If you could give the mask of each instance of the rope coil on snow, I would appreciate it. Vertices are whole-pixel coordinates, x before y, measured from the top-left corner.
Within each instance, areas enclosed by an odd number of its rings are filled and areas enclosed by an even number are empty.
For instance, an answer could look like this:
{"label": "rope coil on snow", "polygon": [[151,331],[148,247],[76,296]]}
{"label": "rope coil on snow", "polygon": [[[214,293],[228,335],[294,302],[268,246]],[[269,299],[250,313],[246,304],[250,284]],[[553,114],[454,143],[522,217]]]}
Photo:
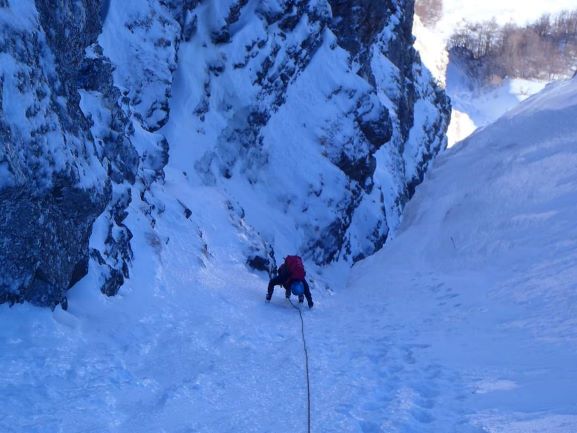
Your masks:
{"label": "rope coil on snow", "polygon": [[311,431],[311,405],[310,390],[309,369],[309,365],[308,354],[305,335],[304,328],[304,322],[301,309],[292,302],[289,297],[289,301],[293,307],[299,312],[301,323],[301,332],[305,357],[306,383],[307,381],[307,411],[308,419],[307,423],[308,429],[308,433],[312,432]]}

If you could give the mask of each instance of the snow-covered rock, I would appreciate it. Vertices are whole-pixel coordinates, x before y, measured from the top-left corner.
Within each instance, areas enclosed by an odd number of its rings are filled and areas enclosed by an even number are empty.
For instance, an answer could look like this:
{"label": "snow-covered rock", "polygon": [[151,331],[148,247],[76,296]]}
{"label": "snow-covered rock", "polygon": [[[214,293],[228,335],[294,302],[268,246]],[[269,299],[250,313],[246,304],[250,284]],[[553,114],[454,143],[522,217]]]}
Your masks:
{"label": "snow-covered rock", "polygon": [[[7,2],[0,10],[7,45],[3,63],[2,131],[11,131],[3,141],[1,192],[8,195],[18,173],[30,171],[26,183],[31,195],[50,190],[56,177],[63,186],[86,194],[75,219],[60,214],[54,229],[71,235],[72,246],[61,239],[42,240],[49,248],[25,248],[3,253],[3,299],[25,300],[34,278],[53,288],[38,303],[51,306],[62,300],[69,285],[86,273],[86,257],[103,293],[114,294],[130,275],[135,253],[131,242],[143,230],[161,240],[156,224],[173,207],[198,226],[198,249],[210,248],[194,209],[226,215],[231,228],[243,241],[238,252],[249,266],[273,273],[276,256],[297,251],[313,264],[352,263],[381,248],[435,154],[445,146],[450,104],[412,48],[413,1],[242,0],[92,1],[81,3],[66,0],[58,9],[43,1]],[[31,228],[43,213],[11,212],[25,227],[18,234],[38,244],[43,238]],[[29,110],[48,124],[37,136],[45,144],[35,149],[13,140],[31,140]],[[5,219],[0,234],[6,246],[15,243],[15,220]],[[197,202],[184,202],[185,190],[204,189],[224,201],[207,200],[191,191]],[[15,67],[36,75],[23,86]],[[53,261],[69,262],[77,271],[41,263]],[[34,250],[28,262],[6,258]],[[8,196],[1,204],[12,210],[18,199]],[[49,164],[36,165],[28,151]],[[49,193],[42,210],[54,205]],[[19,45],[31,55],[19,59]],[[183,181],[180,193],[168,186]],[[76,208],[67,198],[59,206]],[[89,249],[86,243],[94,222]]]}
{"label": "snow-covered rock", "polygon": [[[448,106],[447,98],[432,83],[411,46],[412,4],[399,2],[330,2],[315,1],[292,3],[262,2],[256,9],[252,3],[202,4],[194,11],[197,27],[194,36],[181,49],[181,62],[173,92],[171,119],[164,130],[171,146],[171,163],[203,185],[236,190],[234,198],[246,210],[248,223],[254,226],[266,242],[285,251],[299,251],[318,265],[340,260],[353,261],[370,254],[382,246],[390,228],[394,226],[414,184],[418,183],[430,157],[444,145]],[[254,203],[267,200],[269,218],[262,219]],[[287,223],[293,227],[287,239],[278,239]]]}
{"label": "snow-covered rock", "polygon": [[82,6],[75,3],[65,3],[56,9],[49,2],[24,0],[5,3],[0,8],[0,165],[0,241],[2,245],[0,256],[0,302],[24,299],[40,305],[53,305],[63,300],[65,291],[86,273],[88,265],[88,244],[92,223],[104,208],[110,194],[109,182],[99,157],[100,149],[89,132],[89,122],[79,107],[78,83],[82,78],[83,50],[95,40],[99,32],[98,2],[87,2]]}

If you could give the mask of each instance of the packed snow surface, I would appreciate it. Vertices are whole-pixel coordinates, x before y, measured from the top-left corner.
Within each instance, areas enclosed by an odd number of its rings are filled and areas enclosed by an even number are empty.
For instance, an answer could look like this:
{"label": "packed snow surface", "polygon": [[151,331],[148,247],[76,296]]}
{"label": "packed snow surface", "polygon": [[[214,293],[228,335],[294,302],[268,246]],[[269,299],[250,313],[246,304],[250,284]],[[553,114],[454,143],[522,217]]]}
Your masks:
{"label": "packed snow surface", "polygon": [[[311,272],[315,309],[302,308],[309,357],[313,432],[575,433],[577,429],[577,133],[577,80],[555,84],[441,157],[408,206],[400,230],[382,251],[357,265],[348,279],[332,270]],[[133,274],[117,297],[107,298],[98,293],[95,282],[86,277],[69,294],[69,311],[37,309],[29,305],[0,306],[0,432],[305,432],[307,423],[305,365],[299,315],[277,288],[271,304],[264,303],[267,275],[249,272],[236,244],[243,241],[229,222],[228,202],[211,188],[190,186],[181,171],[167,167],[165,185],[156,194],[165,198],[166,208],[153,233],[146,218],[131,212],[129,224],[135,229]],[[190,205],[195,218],[184,218],[181,205],[170,196]],[[192,253],[202,241],[205,246],[202,256]]]}

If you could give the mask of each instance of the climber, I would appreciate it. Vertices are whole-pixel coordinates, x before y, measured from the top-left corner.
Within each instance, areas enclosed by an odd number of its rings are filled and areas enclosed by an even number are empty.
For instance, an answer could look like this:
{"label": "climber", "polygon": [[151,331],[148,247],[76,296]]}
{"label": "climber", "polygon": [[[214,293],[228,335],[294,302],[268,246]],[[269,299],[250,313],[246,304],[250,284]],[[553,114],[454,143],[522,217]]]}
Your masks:
{"label": "climber", "polygon": [[308,283],[305,279],[305,272],[302,260],[299,256],[287,256],[285,259],[283,264],[279,267],[277,276],[271,279],[268,285],[268,291],[266,297],[266,302],[270,302],[274,290],[274,286],[281,285],[285,288],[285,295],[286,299],[290,299],[291,293],[298,296],[299,303],[302,303],[306,297],[309,308],[312,308],[314,304]]}

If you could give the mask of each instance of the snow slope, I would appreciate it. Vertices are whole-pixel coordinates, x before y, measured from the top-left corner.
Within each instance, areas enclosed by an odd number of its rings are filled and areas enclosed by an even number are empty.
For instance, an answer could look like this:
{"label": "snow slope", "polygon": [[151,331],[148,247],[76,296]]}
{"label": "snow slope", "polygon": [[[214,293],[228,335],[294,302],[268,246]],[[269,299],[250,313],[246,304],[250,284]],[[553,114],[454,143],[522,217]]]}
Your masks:
{"label": "snow slope", "polygon": [[[459,410],[468,422],[487,432],[556,432],[571,433],[577,431],[577,231],[577,129],[574,122],[577,111],[577,80],[552,85],[490,126],[480,131],[441,158],[406,210],[403,226],[395,239],[380,253],[359,265],[352,280],[352,297],[368,298],[368,305],[381,304],[381,319],[372,323],[375,328],[390,327],[390,339],[415,348],[406,365],[424,375],[430,372],[434,380],[409,385],[411,398],[407,404],[420,413],[425,412],[429,423],[437,426],[433,431],[467,431],[455,425],[444,425],[447,408],[454,415]],[[429,408],[420,403],[425,393],[419,387],[428,389]],[[381,290],[374,290],[376,280]]]}

